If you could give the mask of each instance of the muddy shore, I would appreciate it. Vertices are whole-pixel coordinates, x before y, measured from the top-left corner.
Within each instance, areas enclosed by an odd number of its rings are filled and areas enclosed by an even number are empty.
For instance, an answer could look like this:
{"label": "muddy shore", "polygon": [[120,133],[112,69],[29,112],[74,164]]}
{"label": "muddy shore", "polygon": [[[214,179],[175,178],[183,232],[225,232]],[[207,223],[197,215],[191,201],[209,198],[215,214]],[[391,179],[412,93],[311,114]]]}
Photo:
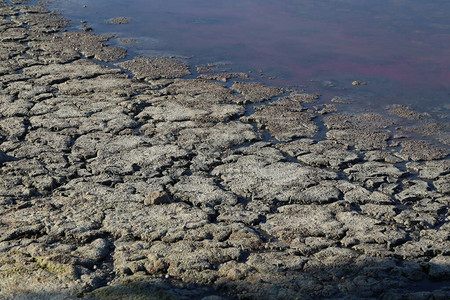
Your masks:
{"label": "muddy shore", "polygon": [[69,21],[41,6],[24,5],[20,0],[0,2],[0,299],[319,299],[323,298],[450,299],[450,129],[427,116],[400,105],[389,107],[385,115],[373,113],[353,114],[341,112],[346,99],[336,98],[326,104],[317,104],[318,95],[265,86],[247,79],[245,74],[215,74],[213,68],[196,78],[190,78],[192,66],[173,58],[126,57],[124,49],[107,45],[111,36],[66,31]]}

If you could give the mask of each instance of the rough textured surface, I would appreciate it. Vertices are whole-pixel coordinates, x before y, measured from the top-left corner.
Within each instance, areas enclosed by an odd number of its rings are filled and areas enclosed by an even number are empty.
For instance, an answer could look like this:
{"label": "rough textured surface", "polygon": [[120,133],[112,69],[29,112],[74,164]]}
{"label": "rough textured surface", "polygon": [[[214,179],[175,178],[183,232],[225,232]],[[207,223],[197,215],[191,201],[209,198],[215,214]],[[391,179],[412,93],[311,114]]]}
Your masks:
{"label": "rough textured surface", "polygon": [[65,63],[70,62],[83,56],[87,58],[93,58],[99,61],[112,61],[124,58],[126,53],[123,49],[115,47],[107,47],[104,42],[108,40],[112,36],[100,36],[89,33],[73,32],[66,32],[53,35],[51,39],[41,38],[36,40],[32,40],[28,43],[31,47],[29,52],[33,57],[34,55],[39,62],[47,63],[51,62],[58,63]]}
{"label": "rough textured surface", "polygon": [[444,148],[437,147],[432,145],[426,141],[406,141],[401,143],[402,148],[396,155],[405,160],[421,161],[422,160],[434,160],[444,158],[448,156],[448,151]]}
{"label": "rough textured surface", "polygon": [[228,79],[237,78],[242,79],[246,79],[249,77],[248,74],[244,73],[217,73],[213,74],[201,74],[197,77],[200,79],[218,80],[219,81],[227,82]]}
{"label": "rough textured surface", "polygon": [[419,120],[423,118],[424,116],[414,111],[411,107],[402,105],[393,105],[387,108],[390,113],[399,117],[411,120]]}
{"label": "rough textured surface", "polygon": [[137,57],[132,60],[126,61],[117,65],[132,72],[136,79],[145,80],[153,80],[163,78],[176,78],[185,76],[190,74],[190,72],[187,65],[177,60],[163,57],[159,58]]}
{"label": "rough textured surface", "polygon": [[316,117],[312,113],[302,112],[305,108],[301,104],[290,99],[282,99],[265,106],[260,106],[256,108],[256,112],[248,117],[242,118],[243,121],[251,122],[255,122],[260,129],[266,129],[276,138],[281,141],[289,141],[294,138],[303,137],[312,137],[318,132],[318,127],[312,120]]}
{"label": "rough textured surface", "polygon": [[131,22],[133,20],[130,18],[122,17],[118,17],[116,18],[112,18],[105,21],[108,24],[117,24],[115,25],[122,24],[126,24]]}
{"label": "rough textured surface", "polygon": [[243,97],[242,98],[241,103],[255,103],[262,102],[266,100],[269,100],[274,97],[282,94],[282,90],[280,88],[272,87],[266,87],[261,85],[257,83],[253,83],[235,82],[231,88],[236,91],[240,93]]}
{"label": "rough textured surface", "polygon": [[[189,74],[189,67],[176,59],[136,57],[118,65],[134,74],[132,78],[113,65],[100,65],[91,59],[106,61],[124,58],[124,50],[106,46],[107,37],[87,33],[61,32],[69,22],[39,6],[12,5],[0,1],[0,299],[241,299],[446,299],[450,298],[449,280],[450,234],[450,164],[448,148],[431,139],[420,141],[408,139],[393,129],[397,121],[393,118],[371,113],[350,115],[335,112],[335,107],[319,103],[317,94],[288,92],[278,99],[283,90],[254,83],[237,82],[230,88],[216,80],[227,80],[231,75],[209,75],[194,79],[178,78]],[[402,118],[428,120],[429,116],[417,115],[408,108],[396,106],[391,112]],[[424,134],[438,127],[440,142],[446,127],[429,121]],[[7,2],[19,4],[25,1],[15,0]]]}

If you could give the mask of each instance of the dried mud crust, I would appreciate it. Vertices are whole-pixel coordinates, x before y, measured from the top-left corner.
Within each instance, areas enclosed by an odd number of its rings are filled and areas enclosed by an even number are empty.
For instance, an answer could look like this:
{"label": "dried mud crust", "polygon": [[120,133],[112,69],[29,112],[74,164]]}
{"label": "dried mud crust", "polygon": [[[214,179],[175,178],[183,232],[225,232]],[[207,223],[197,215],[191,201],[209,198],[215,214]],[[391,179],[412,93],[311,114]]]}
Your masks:
{"label": "dried mud crust", "polygon": [[[403,298],[449,299],[450,255],[450,164],[448,148],[423,141],[408,140],[394,131],[397,120],[376,114],[351,115],[331,112],[323,119],[317,117],[313,107],[318,95],[289,93],[277,100],[284,90],[240,81],[229,88],[212,79],[230,78],[222,74],[201,79],[179,79],[190,73],[186,64],[174,59],[135,58],[118,64],[135,75],[130,77],[117,68],[98,64],[91,60],[114,60],[125,57],[123,50],[106,46],[104,37],[87,33],[61,32],[68,22],[41,7],[13,6],[0,0],[0,298],[5,299],[134,299],[145,296],[154,299],[232,299]],[[431,125],[427,117],[396,106],[395,115],[408,119],[417,117]],[[445,142],[446,129],[441,126],[437,138]],[[269,132],[270,142],[262,140]],[[326,133],[320,140],[316,133]]]}

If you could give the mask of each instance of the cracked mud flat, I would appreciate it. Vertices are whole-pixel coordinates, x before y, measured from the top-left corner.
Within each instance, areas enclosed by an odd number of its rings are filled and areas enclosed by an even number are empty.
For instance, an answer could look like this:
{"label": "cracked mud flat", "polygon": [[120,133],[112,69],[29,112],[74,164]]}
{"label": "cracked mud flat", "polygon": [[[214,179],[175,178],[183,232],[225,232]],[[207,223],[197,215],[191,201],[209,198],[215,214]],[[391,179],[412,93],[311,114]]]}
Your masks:
{"label": "cracked mud flat", "polygon": [[[242,74],[209,74],[196,79],[185,79],[191,70],[185,63],[169,58],[156,59],[139,57],[119,63],[125,56],[123,49],[107,46],[110,37],[81,32],[64,32],[69,22],[39,6],[13,5],[0,1],[0,299],[11,299],[292,299],[345,298],[424,299],[450,299],[450,185],[449,128],[404,106],[393,106],[385,116],[371,113],[353,115],[337,112],[336,105],[314,106],[318,95],[298,93],[248,82]],[[226,80],[235,77],[239,80],[230,87],[211,79]],[[401,126],[403,120],[418,120],[413,127]],[[424,136],[423,140],[408,139],[418,133]],[[100,65],[91,59],[112,63]]]}

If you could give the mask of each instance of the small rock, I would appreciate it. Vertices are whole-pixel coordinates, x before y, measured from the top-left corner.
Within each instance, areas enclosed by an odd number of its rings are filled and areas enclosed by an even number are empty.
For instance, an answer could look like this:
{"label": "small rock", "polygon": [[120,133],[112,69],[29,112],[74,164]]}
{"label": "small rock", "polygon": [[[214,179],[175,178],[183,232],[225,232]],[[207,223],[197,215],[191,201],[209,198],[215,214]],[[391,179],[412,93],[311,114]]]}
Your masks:
{"label": "small rock", "polygon": [[168,193],[165,191],[158,190],[153,192],[145,198],[144,203],[146,205],[152,205],[167,204],[172,202],[172,200]]}
{"label": "small rock", "polygon": [[333,98],[332,97],[331,102],[335,103],[344,104],[349,104],[349,102],[347,98],[348,97],[339,97],[337,96]]}
{"label": "small rock", "polygon": [[129,18],[123,17],[120,17],[116,18],[112,18],[106,21],[104,21],[108,24],[127,24],[131,22],[131,19]]}

